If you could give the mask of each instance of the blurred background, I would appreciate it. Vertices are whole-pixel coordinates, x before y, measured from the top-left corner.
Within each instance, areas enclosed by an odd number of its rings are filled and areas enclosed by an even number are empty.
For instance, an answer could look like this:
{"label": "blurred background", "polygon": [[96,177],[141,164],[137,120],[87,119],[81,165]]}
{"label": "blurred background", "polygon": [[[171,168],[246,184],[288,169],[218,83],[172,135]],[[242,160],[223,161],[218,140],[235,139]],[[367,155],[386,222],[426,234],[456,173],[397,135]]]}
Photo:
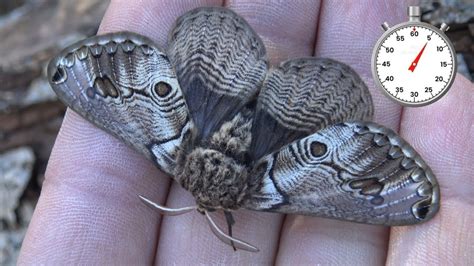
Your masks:
{"label": "blurred background", "polygon": [[[0,265],[15,265],[24,235],[40,193],[49,156],[65,112],[65,106],[59,102],[49,86],[45,77],[45,68],[50,58],[56,54],[67,45],[95,34],[109,1],[99,0],[64,1],[54,0],[0,0]],[[447,34],[453,43],[457,53],[458,72],[472,80],[474,76],[474,0],[458,0],[426,1],[422,0],[423,21],[439,26],[443,21],[451,26]]]}

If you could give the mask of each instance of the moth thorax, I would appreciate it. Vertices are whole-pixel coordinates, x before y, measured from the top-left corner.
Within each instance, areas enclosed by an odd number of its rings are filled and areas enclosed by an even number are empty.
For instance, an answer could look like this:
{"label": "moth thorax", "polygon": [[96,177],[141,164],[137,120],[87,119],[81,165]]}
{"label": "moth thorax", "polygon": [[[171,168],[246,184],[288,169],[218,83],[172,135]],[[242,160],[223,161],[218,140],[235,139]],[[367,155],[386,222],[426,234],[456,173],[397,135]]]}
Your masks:
{"label": "moth thorax", "polygon": [[196,148],[186,156],[182,172],[177,174],[176,178],[184,188],[191,192],[196,199],[199,206],[206,209],[225,209],[230,210],[239,208],[245,194],[247,187],[247,182],[248,170],[244,165],[240,164],[232,158],[218,151],[212,149]]}

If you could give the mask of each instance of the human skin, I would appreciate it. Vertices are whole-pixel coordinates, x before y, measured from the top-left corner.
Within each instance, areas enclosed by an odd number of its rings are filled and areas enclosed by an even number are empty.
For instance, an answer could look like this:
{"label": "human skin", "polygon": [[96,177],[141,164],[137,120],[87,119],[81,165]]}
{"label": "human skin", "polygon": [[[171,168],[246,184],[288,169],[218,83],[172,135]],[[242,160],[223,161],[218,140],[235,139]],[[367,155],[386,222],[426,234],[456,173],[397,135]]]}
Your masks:
{"label": "human skin", "polygon": [[[196,212],[173,217],[162,217],[139,200],[137,195],[143,195],[163,205],[177,207],[193,205],[194,201],[191,195],[142,156],[115,138],[94,126],[73,112],[68,110],[50,159],[42,192],[20,253],[19,264],[64,264],[68,263],[95,264],[250,264],[331,264],[354,265],[408,264],[449,265],[474,264],[474,234],[470,226],[474,218],[474,85],[459,74],[450,91],[439,102],[420,108],[403,108],[388,99],[374,85],[370,69],[370,59],[373,46],[382,33],[380,25],[384,20],[393,25],[407,20],[406,9],[409,4],[398,1],[366,1],[362,2],[318,1],[290,1],[274,4],[250,1],[226,1],[225,5],[244,17],[263,39],[271,63],[276,64],[285,59],[307,56],[330,57],[352,66],[362,77],[370,89],[375,105],[375,121],[397,131],[419,152],[435,173],[441,186],[441,209],[433,219],[421,225],[401,227],[388,227],[358,224],[320,218],[255,212],[242,210],[235,213],[234,235],[260,248],[259,254],[242,251],[235,252],[212,234],[203,216]],[[112,1],[101,24],[99,34],[127,30],[148,36],[160,46],[165,48],[168,33],[176,18],[188,10],[203,5],[224,5],[219,1],[123,1]],[[224,226],[223,215],[215,214],[216,220]]]}

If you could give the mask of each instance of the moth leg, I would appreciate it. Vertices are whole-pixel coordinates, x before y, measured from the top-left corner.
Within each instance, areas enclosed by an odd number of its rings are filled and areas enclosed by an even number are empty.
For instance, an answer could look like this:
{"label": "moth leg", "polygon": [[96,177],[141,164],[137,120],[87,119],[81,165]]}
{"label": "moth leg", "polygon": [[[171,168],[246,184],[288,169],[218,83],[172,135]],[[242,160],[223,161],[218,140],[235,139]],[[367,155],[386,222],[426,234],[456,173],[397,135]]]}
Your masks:
{"label": "moth leg", "polygon": [[232,237],[224,233],[214,222],[209,214],[209,212],[205,211],[204,213],[206,217],[212,232],[223,242],[234,247],[235,248],[248,251],[254,252],[258,252],[260,250],[259,249],[252,245],[241,240]]}
{"label": "moth leg", "polygon": [[[231,212],[225,211],[224,212],[224,213],[228,227],[228,232],[230,237],[232,237],[232,227],[235,223],[235,221]],[[236,248],[233,241],[231,241],[231,244],[234,250],[235,252],[236,250]]]}
{"label": "moth leg", "polygon": [[160,214],[174,216],[183,214],[197,209],[197,206],[191,206],[179,208],[168,208],[160,205],[144,197],[145,196],[138,195],[141,200],[147,205],[158,210]]}

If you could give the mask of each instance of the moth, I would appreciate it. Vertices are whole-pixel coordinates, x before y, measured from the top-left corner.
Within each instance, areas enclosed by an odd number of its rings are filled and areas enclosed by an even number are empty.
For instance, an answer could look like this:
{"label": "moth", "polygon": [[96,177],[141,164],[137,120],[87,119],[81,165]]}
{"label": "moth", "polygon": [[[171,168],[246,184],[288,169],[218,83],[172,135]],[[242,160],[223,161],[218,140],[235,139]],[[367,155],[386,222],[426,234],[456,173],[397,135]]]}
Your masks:
{"label": "moth", "polygon": [[[64,103],[86,119],[134,148],[156,164],[158,168],[170,175],[196,198],[196,206],[173,209],[161,206],[141,196],[142,200],[162,213],[174,215],[196,210],[205,215],[213,231],[222,241],[239,249],[258,251],[256,247],[232,236],[233,211],[243,208],[251,210],[316,216],[372,224],[391,225],[407,225],[423,222],[433,217],[439,208],[440,193],[437,181],[431,169],[414,149],[392,130],[372,122],[373,104],[369,90],[357,73],[345,64],[329,59],[312,57],[288,60],[275,67],[269,67],[263,42],[244,19],[226,8],[205,7],[190,11],[178,18],[170,34],[166,51],[147,38],[131,32],[112,33],[83,40],[67,48],[51,61],[48,67],[48,78],[53,89]],[[227,235],[214,222],[208,212],[224,210],[229,227]]]}

